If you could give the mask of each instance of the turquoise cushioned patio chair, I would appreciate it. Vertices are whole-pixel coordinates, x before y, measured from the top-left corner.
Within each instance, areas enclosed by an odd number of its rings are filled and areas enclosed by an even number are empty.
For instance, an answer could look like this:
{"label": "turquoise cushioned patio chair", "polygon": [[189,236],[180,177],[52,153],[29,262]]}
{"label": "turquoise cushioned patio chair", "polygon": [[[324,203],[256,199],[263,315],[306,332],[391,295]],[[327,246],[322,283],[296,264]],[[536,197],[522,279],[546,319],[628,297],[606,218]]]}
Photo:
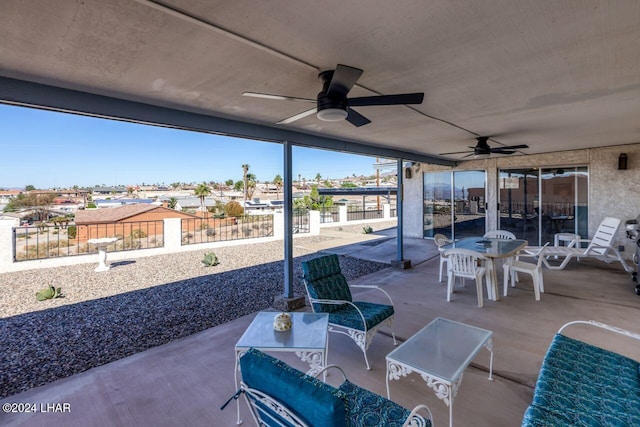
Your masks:
{"label": "turquoise cushioned patio chair", "polygon": [[[427,406],[419,405],[411,411],[381,396],[360,387],[348,381],[340,368],[333,365],[324,369],[334,368],[342,372],[343,378],[342,384],[336,388],[315,377],[309,376],[291,367],[284,362],[251,347],[240,359],[240,369],[242,374],[241,391],[246,399],[257,426],[330,427],[362,427],[373,426],[398,427],[402,426],[431,427],[431,412]],[[429,416],[423,417],[418,413],[423,410]]]}
{"label": "turquoise cushioned patio chair", "polygon": [[[337,255],[332,254],[302,262],[303,276],[309,302],[314,312],[329,313],[329,331],[344,334],[353,339],[363,352],[367,369],[370,368],[366,352],[374,336],[381,326],[387,326],[391,331],[395,346],[397,343],[393,329],[394,310],[393,302],[387,292],[377,286],[367,285],[353,285],[349,286],[346,279],[342,273]],[[368,288],[380,290],[389,300],[389,305],[352,300],[350,288]]]}

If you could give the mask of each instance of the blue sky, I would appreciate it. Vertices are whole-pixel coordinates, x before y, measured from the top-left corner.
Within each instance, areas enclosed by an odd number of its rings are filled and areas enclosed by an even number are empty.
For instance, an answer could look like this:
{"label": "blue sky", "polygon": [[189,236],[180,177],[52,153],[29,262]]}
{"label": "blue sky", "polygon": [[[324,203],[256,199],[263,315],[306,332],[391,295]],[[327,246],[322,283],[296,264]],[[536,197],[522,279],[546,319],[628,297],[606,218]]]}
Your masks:
{"label": "blue sky", "polygon": [[[22,188],[29,184],[39,188],[104,185],[108,186],[163,183],[238,180],[242,179],[242,164],[247,163],[260,182],[272,180],[278,174],[283,175],[283,150],[280,144],[225,137],[74,115],[0,104],[0,121],[2,129],[0,140],[0,188]],[[319,172],[323,178],[341,178],[353,175],[374,175],[375,158],[322,150],[293,147],[293,179],[297,180],[299,175],[312,181]]]}

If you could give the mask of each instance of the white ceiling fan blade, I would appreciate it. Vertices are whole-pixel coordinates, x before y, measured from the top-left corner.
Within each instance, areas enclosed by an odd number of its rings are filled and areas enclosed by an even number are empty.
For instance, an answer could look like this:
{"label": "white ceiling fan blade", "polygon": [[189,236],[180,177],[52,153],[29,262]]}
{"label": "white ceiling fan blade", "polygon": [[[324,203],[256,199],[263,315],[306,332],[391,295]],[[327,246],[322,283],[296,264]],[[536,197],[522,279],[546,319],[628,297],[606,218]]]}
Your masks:
{"label": "white ceiling fan blade", "polygon": [[317,101],[316,99],[312,99],[292,97],[279,95],[267,94],[263,93],[247,92],[242,93],[243,96],[259,98],[265,99],[280,100],[286,100],[309,103],[310,102],[316,103]]}
{"label": "white ceiling fan blade", "polygon": [[314,108],[309,110],[302,112],[278,122],[275,124],[288,124],[296,121],[300,119],[316,113],[318,108]]}

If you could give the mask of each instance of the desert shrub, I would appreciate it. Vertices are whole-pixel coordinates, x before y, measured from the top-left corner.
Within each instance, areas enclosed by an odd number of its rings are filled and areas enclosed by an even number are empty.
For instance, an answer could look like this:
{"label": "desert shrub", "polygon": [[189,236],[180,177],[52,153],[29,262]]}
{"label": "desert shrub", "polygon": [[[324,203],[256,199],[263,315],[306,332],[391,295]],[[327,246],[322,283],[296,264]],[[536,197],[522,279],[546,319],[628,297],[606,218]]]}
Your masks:
{"label": "desert shrub", "polygon": [[68,236],[71,239],[75,239],[77,236],[77,230],[76,226],[72,225],[74,226],[69,226],[67,230]]}
{"label": "desert shrub", "polygon": [[132,238],[143,238],[147,237],[147,233],[144,231],[140,229],[134,229],[136,230],[132,230],[131,235]]}
{"label": "desert shrub", "polygon": [[123,243],[123,247],[126,249],[139,249],[141,248],[141,244],[133,235],[124,239]]}
{"label": "desert shrub", "polygon": [[236,201],[231,201],[226,204],[225,208],[225,212],[227,216],[233,217],[242,216],[244,212],[244,210],[242,206]]}
{"label": "desert shrub", "polygon": [[200,230],[205,230],[209,228],[209,227],[208,223],[204,222],[201,222],[201,223],[199,227]]}
{"label": "desert shrub", "polygon": [[211,228],[208,228],[206,231],[206,235],[210,237],[217,235],[215,229]]}

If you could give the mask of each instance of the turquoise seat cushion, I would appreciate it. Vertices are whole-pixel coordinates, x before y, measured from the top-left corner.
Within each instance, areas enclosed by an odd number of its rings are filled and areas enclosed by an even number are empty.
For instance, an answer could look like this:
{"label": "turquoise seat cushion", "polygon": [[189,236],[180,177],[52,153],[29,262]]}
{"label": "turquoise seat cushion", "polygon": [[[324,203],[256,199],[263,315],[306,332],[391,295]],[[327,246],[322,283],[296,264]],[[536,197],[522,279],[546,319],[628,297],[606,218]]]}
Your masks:
{"label": "turquoise seat cushion", "polygon": [[[337,255],[333,254],[332,255],[324,256],[302,262],[305,283],[307,287],[310,297],[314,299],[321,299],[347,301],[352,301],[352,296],[346,279],[341,272],[339,262]],[[330,313],[339,310],[344,304],[322,304],[314,303],[313,308],[314,312],[323,312]]]}
{"label": "turquoise seat cushion", "polygon": [[[357,301],[353,303],[362,313],[365,319],[367,330],[376,326],[386,319],[394,314],[394,307],[390,305],[379,304],[375,303]],[[346,304],[329,314],[329,322],[333,324],[364,331],[364,328],[361,316],[353,306]]]}
{"label": "turquoise seat cushion", "polygon": [[591,426],[609,425],[613,426],[640,425],[640,378],[638,374],[639,363],[622,355],[567,337],[557,333],[544,359],[537,383],[531,408],[526,413],[522,425],[546,425],[533,423],[544,413],[543,419],[550,418],[567,419],[565,425]]}
{"label": "turquoise seat cushion", "polygon": [[[263,392],[284,404],[310,426],[334,427],[335,426],[348,426],[347,409],[347,399],[345,393],[317,379],[307,375],[291,367],[282,361],[253,348],[247,351],[240,359],[240,365],[243,382],[249,387]],[[261,410],[270,411],[265,406]],[[276,413],[271,411],[272,416]]]}
{"label": "turquoise seat cushion", "polygon": [[[367,427],[370,426],[401,427],[409,415],[410,411],[399,405],[381,396],[367,390],[363,389],[346,380],[342,385],[339,386],[339,390],[344,392],[347,396],[350,402],[348,415],[350,420],[350,425],[355,426]],[[431,427],[431,420],[426,420],[425,427]]]}

